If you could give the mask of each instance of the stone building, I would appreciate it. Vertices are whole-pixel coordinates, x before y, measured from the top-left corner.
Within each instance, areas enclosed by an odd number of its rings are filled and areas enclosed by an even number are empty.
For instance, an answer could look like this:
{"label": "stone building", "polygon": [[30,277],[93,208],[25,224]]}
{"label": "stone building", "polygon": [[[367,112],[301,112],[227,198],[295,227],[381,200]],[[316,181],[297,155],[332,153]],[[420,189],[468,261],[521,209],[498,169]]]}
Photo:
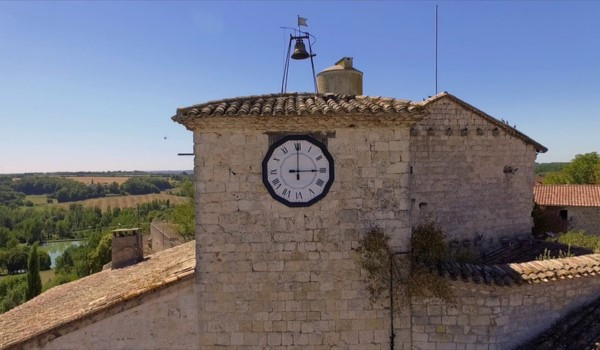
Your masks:
{"label": "stone building", "polygon": [[[436,222],[453,241],[476,245],[480,250],[493,251],[509,241],[520,240],[531,235],[535,157],[547,149],[521,132],[446,92],[418,102],[392,98],[358,96],[356,71],[347,57],[319,77],[320,93],[273,94],[225,99],[179,109],[173,119],[194,132],[196,199],[196,240],[158,253],[135,265],[118,270],[109,270],[51,290],[0,317],[0,328],[18,327],[0,336],[0,348],[68,348],[333,349],[442,349],[510,349],[530,339],[571,310],[592,301],[600,290],[600,279],[594,278],[600,271],[600,255],[534,262],[495,261],[486,265],[449,263],[438,271],[450,279],[458,297],[453,306],[430,300],[415,300],[394,315],[392,328],[389,308],[384,302],[370,303],[363,272],[357,264],[354,250],[365,233],[376,226],[390,236],[393,250],[408,251],[412,229],[422,223]],[[57,297],[61,305],[35,319],[34,311],[54,304]],[[62,294],[70,295],[75,302],[70,306]],[[343,76],[351,76],[352,84],[344,84]],[[103,286],[97,293],[87,293],[97,285]],[[23,323],[31,321],[31,331]]]}
{"label": "stone building", "polygon": [[567,228],[571,230],[585,231],[586,233],[600,235],[600,185],[537,185],[534,187],[535,203],[550,215],[554,215],[564,221]]}

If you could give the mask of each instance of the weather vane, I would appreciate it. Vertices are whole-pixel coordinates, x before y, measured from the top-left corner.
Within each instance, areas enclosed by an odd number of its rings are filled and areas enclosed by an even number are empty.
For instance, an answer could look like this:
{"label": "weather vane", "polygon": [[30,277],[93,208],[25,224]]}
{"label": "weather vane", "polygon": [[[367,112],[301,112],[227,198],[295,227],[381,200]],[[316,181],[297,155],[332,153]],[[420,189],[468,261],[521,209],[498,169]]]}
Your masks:
{"label": "weather vane", "polygon": [[[286,92],[288,79],[290,58],[297,60],[303,60],[309,58],[311,62],[312,74],[315,92],[317,91],[317,85],[313,57],[317,55],[312,52],[312,44],[316,43],[316,38],[308,32],[301,30],[301,26],[308,27],[307,19],[299,16],[297,18],[297,23],[298,29],[286,27],[282,27],[280,28],[293,30],[297,35],[290,34],[289,42],[285,61],[281,89],[281,93]],[[309,49],[307,52],[303,39],[307,39]],[[294,51],[290,56],[292,42],[295,40]],[[311,44],[311,38],[315,40]]]}

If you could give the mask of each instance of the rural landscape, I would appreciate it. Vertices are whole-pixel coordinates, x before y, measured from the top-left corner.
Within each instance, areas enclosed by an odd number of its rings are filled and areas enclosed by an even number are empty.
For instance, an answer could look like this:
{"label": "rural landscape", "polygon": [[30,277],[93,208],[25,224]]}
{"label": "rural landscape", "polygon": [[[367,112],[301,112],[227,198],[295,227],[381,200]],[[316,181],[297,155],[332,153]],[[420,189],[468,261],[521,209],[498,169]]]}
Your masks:
{"label": "rural landscape", "polygon": [[[34,245],[39,261],[39,273],[42,283],[40,292],[99,271],[111,258],[111,231],[118,228],[139,227],[146,236],[153,220],[169,222],[177,227],[177,232],[186,241],[194,238],[194,212],[193,205],[194,189],[191,172],[156,173],[128,172],[84,173],[14,174],[0,176],[0,313],[7,311],[33,297],[28,290],[27,275]],[[595,151],[586,154],[578,155],[570,162],[536,164],[537,183],[545,184],[600,184],[600,156]],[[549,218],[536,206],[533,213],[535,226],[532,232],[539,238],[558,243],[565,247],[581,248],[600,253],[600,237],[580,231],[567,231],[562,222]],[[570,252],[565,251],[547,251],[537,257],[541,260],[565,256]],[[557,236],[548,236],[548,232],[563,233]]]}
{"label": "rural landscape", "polygon": [[[147,237],[151,221],[162,221],[171,223],[183,240],[193,239],[193,223],[194,219],[193,200],[194,192],[190,172],[109,172],[101,173],[10,174],[0,176],[0,313],[7,311],[45,290],[83,277],[101,270],[103,266],[111,260],[111,231],[120,228],[139,227]],[[38,273],[41,284],[35,288],[28,281]],[[32,258],[40,261],[38,267],[32,262]]]}
{"label": "rural landscape", "polygon": [[44,1],[0,1],[0,193],[0,350],[158,349],[247,350],[600,350],[600,48],[599,1]]}

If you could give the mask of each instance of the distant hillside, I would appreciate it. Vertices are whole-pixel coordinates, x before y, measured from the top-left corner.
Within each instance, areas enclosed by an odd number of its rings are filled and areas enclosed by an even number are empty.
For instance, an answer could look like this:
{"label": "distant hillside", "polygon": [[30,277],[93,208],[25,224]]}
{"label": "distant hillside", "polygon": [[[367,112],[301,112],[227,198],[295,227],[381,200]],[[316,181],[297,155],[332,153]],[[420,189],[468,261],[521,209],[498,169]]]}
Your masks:
{"label": "distant hillside", "polygon": [[113,176],[117,177],[128,176],[162,175],[172,175],[189,174],[193,174],[193,169],[189,170],[158,170],[142,171],[138,170],[130,171],[83,171],[69,172],[65,171],[53,172],[20,173],[14,173],[4,175],[10,175],[18,177],[40,175],[57,176],[61,177],[66,176],[77,176],[81,177],[88,176],[92,177],[95,176],[101,176],[106,177]]}
{"label": "distant hillside", "polygon": [[549,163],[536,163],[536,166],[535,171],[536,175],[544,175],[549,172],[554,172],[561,171],[565,165],[569,164],[569,162],[553,162]]}

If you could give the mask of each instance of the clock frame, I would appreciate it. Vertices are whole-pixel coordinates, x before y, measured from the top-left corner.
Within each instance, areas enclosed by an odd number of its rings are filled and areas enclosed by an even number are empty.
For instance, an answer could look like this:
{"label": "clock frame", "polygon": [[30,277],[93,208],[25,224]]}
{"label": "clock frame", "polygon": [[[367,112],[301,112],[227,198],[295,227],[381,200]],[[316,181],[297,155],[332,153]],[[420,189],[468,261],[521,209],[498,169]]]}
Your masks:
{"label": "clock frame", "polygon": [[[269,148],[262,162],[262,177],[263,183],[271,196],[279,202],[289,207],[309,207],[323,198],[327,195],[334,180],[334,161],[325,144],[307,135],[288,135],[273,143]],[[306,200],[302,200],[302,195],[300,201],[289,200],[277,192],[269,179],[269,170],[268,165],[274,154],[281,146],[290,141],[303,141],[308,142],[310,146],[317,147],[322,155],[326,158],[328,164],[327,168],[328,178],[320,187],[322,191],[311,198]],[[314,182],[310,182],[318,185],[318,181],[324,182],[316,174],[313,178]],[[300,150],[294,150],[298,153],[290,153],[290,158],[295,154],[297,158]],[[309,152],[301,154],[305,158],[310,158]],[[296,169],[297,176],[300,176],[299,169]],[[280,175],[275,178],[283,179],[283,175]],[[291,174],[294,171],[288,168],[288,170]],[[315,167],[314,172],[318,172]],[[286,161],[283,159],[282,164]],[[284,166],[282,165],[280,169]]]}

